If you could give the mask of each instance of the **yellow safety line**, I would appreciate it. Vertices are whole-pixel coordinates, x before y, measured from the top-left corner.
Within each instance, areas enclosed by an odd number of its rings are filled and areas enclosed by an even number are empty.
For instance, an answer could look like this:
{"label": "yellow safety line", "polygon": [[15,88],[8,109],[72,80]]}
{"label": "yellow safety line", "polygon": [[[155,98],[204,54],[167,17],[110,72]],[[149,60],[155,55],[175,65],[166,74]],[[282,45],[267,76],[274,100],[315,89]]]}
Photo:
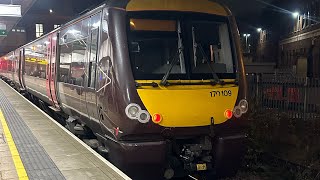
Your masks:
{"label": "yellow safety line", "polygon": [[20,156],[13,139],[9,128],[6,121],[5,117],[4,117],[2,112],[0,108],[0,120],[3,128],[4,134],[6,138],[7,143],[9,147],[11,154],[19,179],[20,180],[27,180],[29,179],[23,164],[21,160]]}

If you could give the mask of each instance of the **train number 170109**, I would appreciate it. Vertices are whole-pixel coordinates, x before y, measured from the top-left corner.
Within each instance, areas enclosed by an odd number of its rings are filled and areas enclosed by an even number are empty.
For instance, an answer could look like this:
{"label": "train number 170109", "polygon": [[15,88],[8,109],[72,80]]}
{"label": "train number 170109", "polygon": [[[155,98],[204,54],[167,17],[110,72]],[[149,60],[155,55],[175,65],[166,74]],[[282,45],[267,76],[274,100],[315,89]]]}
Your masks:
{"label": "train number 170109", "polygon": [[230,90],[225,90],[221,91],[211,91],[210,94],[211,97],[228,96],[232,96],[232,91]]}

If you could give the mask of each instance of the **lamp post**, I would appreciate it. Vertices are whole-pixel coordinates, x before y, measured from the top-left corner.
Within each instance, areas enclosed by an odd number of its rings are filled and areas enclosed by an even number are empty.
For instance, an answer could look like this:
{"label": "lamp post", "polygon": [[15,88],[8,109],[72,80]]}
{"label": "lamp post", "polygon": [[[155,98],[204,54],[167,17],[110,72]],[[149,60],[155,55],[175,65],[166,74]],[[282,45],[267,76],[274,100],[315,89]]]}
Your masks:
{"label": "lamp post", "polygon": [[248,50],[248,38],[252,35],[248,34],[244,34],[244,36],[246,39],[246,52],[250,52]]}
{"label": "lamp post", "polygon": [[292,16],[294,20],[293,31],[298,31],[299,29],[298,24],[300,13],[297,11],[293,12],[292,11]]}

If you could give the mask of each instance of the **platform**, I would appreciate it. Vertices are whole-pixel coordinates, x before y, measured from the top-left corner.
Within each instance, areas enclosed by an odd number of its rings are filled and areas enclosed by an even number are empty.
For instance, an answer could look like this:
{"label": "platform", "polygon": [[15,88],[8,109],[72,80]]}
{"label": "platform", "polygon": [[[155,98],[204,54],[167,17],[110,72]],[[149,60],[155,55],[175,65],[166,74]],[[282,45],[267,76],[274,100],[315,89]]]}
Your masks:
{"label": "platform", "polygon": [[0,180],[23,179],[55,179],[86,180],[84,179],[106,180],[131,179],[97,153],[45,113],[1,80],[0,81]]}

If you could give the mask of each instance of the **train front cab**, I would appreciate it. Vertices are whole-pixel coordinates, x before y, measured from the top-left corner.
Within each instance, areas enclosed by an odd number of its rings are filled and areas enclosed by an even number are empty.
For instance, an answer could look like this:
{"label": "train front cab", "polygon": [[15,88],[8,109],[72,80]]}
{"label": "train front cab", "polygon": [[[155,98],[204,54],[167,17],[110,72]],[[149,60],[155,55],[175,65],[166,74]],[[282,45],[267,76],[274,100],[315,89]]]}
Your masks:
{"label": "train front cab", "polygon": [[244,118],[248,108],[248,104],[246,100],[246,83],[238,31],[234,19],[229,11],[218,4],[204,0],[198,1],[196,5],[190,0],[184,1],[176,0],[173,4],[169,1],[157,0],[153,1],[131,0],[125,9],[111,8],[105,9],[102,25],[101,50],[99,57],[97,99],[98,106],[101,110],[102,121],[102,129],[108,138],[114,141],[105,141],[105,145],[110,149],[109,159],[130,175],[134,175],[136,171],[143,171],[144,177],[153,176],[170,178],[174,176],[190,174],[197,172],[213,172],[217,170],[217,174],[230,175],[236,172],[237,167],[244,152],[244,131],[236,125]]}

